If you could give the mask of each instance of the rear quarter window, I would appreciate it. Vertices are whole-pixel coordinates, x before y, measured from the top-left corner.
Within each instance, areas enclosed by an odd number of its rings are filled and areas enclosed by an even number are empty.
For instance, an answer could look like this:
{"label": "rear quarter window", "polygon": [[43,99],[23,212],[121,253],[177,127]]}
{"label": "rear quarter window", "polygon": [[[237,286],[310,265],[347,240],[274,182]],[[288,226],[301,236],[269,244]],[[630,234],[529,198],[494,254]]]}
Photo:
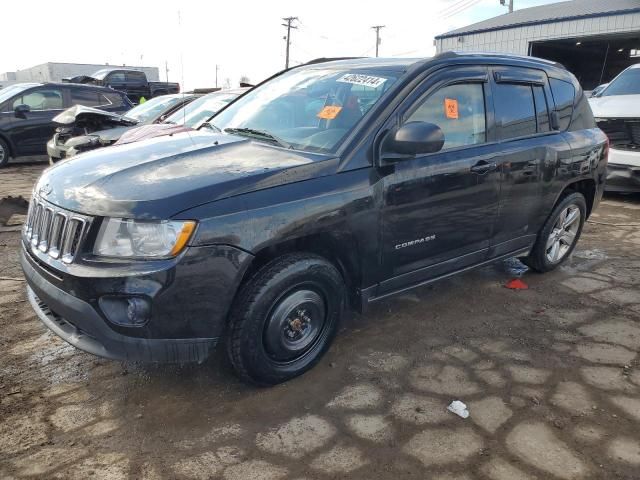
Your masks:
{"label": "rear quarter window", "polygon": [[570,125],[573,112],[573,107],[575,95],[575,88],[571,83],[561,80],[553,78],[550,78],[549,82],[556,107],[559,117],[559,122],[560,130],[566,130]]}

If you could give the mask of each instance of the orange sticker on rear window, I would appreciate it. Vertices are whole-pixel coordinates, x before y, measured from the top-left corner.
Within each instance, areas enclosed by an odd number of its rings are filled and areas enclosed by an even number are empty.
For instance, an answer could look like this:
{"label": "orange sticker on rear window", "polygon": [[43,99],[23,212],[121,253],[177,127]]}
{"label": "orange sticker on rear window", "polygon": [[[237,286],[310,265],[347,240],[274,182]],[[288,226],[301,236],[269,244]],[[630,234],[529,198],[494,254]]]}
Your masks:
{"label": "orange sticker on rear window", "polygon": [[326,106],[317,114],[317,118],[330,120],[335,119],[342,109],[342,107],[340,106]]}
{"label": "orange sticker on rear window", "polygon": [[459,119],[458,112],[458,100],[454,99],[445,98],[444,102],[445,114],[447,118],[452,119]]}

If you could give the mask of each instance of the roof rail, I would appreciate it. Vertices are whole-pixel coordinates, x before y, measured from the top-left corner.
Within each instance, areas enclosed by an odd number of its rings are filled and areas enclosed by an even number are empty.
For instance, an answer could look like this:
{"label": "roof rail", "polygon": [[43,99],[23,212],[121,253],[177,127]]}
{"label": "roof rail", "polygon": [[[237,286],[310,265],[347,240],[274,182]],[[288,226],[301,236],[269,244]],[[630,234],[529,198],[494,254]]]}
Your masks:
{"label": "roof rail", "polygon": [[335,61],[344,60],[348,60],[365,58],[367,57],[358,57],[352,56],[354,57],[320,57],[309,61],[301,65],[310,65],[328,62]]}

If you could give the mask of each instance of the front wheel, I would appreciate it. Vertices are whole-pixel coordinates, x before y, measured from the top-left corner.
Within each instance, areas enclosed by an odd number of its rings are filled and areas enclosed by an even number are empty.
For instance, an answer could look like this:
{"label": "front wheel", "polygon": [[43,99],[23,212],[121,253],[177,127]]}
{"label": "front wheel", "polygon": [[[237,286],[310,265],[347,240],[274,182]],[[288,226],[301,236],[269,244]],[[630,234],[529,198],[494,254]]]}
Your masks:
{"label": "front wheel", "polygon": [[344,283],[340,272],[327,260],[317,255],[302,253],[291,253],[277,258],[264,266],[241,288],[231,312],[229,335],[227,341],[227,353],[236,372],[243,380],[263,386],[281,383],[304,373],[315,365],[328,348],[336,333],[344,304]]}
{"label": "front wheel", "polygon": [[538,272],[548,272],[559,266],[568,258],[575,247],[580,236],[586,217],[586,202],[583,194],[575,192],[566,196],[558,203],[545,223],[529,256],[521,260],[527,265]]}
{"label": "front wheel", "polygon": [[1,138],[0,139],[0,168],[5,166],[8,164],[9,160],[9,147],[5,141]]}

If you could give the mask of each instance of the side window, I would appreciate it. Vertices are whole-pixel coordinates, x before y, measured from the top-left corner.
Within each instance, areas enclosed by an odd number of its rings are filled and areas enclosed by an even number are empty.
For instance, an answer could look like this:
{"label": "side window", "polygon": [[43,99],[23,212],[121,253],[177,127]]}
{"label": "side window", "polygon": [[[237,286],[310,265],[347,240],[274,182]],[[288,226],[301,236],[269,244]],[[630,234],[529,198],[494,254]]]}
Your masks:
{"label": "side window", "polygon": [[535,104],[537,123],[537,129],[538,133],[550,131],[548,105],[544,91],[543,87],[538,85],[534,85],[533,89]]}
{"label": "side window", "polygon": [[570,124],[573,111],[573,106],[575,93],[575,89],[571,83],[553,78],[550,79],[550,84],[556,107],[559,117],[559,122],[560,130],[566,130]]}
{"label": "side window", "polygon": [[486,127],[485,108],[483,84],[479,83],[462,83],[446,86],[441,88],[419,103],[416,109],[406,118],[405,123],[413,121],[422,121],[436,124],[442,129],[445,139],[443,150],[469,145],[484,143],[486,139]]}
{"label": "side window", "polygon": [[14,109],[19,105],[26,104],[34,111],[39,110],[57,110],[63,108],[63,96],[60,90],[49,88],[43,88],[30,91],[30,92],[20,96],[14,100],[12,108]]}
{"label": "side window", "polygon": [[537,130],[535,109],[532,89],[532,85],[520,84],[496,83],[493,97],[495,109],[496,124],[499,130],[502,139],[506,139],[520,137],[535,134]]}
{"label": "side window", "polygon": [[133,84],[140,85],[144,84],[146,79],[145,75],[141,72],[126,72],[126,76],[127,82]]}
{"label": "side window", "polygon": [[96,91],[88,89],[71,89],[71,101],[72,105],[80,105],[92,107],[98,106],[104,104],[104,100],[101,104],[101,99],[99,94]]}
{"label": "side window", "polygon": [[106,83],[124,83],[125,81],[125,76],[124,72],[112,72],[107,76]]}

